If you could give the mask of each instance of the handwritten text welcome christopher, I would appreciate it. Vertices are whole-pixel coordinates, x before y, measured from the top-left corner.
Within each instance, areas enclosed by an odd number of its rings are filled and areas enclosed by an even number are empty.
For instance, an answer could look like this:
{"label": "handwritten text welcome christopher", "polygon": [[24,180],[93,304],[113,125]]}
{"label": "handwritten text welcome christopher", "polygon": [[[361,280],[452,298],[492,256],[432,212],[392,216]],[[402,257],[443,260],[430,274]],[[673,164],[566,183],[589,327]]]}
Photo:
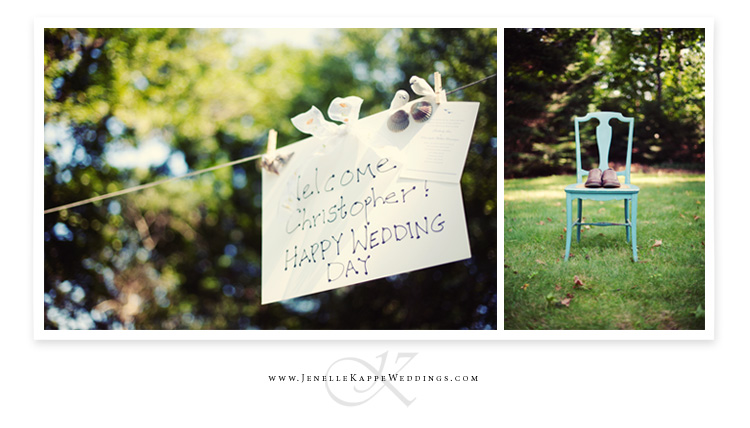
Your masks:
{"label": "handwritten text welcome christopher", "polygon": [[358,275],[364,281],[371,272],[373,250],[395,247],[399,242],[418,239],[442,232],[445,227],[445,220],[439,211],[421,212],[418,206],[429,194],[428,182],[412,180],[393,184],[399,167],[387,158],[382,158],[375,162],[365,162],[354,168],[326,171],[316,168],[306,175],[298,175],[293,178],[297,208],[293,209],[285,223],[285,231],[290,243],[284,254],[284,271],[293,271],[324,264],[328,283]]}

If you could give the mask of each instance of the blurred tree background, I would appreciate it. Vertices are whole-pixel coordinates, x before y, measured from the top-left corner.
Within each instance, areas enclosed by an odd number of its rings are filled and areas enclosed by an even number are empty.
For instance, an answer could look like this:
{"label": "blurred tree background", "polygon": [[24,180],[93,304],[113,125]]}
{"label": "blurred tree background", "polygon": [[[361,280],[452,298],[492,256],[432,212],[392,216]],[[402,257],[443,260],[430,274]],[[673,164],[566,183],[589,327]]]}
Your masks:
{"label": "blurred tree background", "polygon": [[[504,94],[505,178],[543,176],[564,173],[572,174],[575,170],[575,143],[573,118],[594,111],[617,111],[635,119],[633,164],[704,171],[705,161],[705,33],[703,29],[681,29],[649,28],[645,29],[504,29]],[[582,129],[582,134],[592,136],[582,143],[585,158],[583,168],[588,169],[596,165],[593,132],[597,121],[589,121]],[[627,138],[626,126],[618,131],[617,122],[613,121],[614,137],[622,136],[620,140],[613,140],[611,159],[624,164],[626,144],[617,144]]]}
{"label": "blurred tree background", "polygon": [[[440,70],[447,91],[497,73],[497,35],[495,29],[352,29],[327,32],[313,49],[288,44],[256,47],[244,37],[252,30],[154,29],[46,29],[44,43],[44,205],[49,208],[264,152],[269,128],[279,131],[279,147],[306,138],[288,120],[314,106],[325,107],[336,96],[358,95],[364,99],[361,117],[384,110],[398,88],[407,89],[410,75],[428,76]],[[473,258],[270,305],[260,306],[261,178],[255,163],[245,163],[108,200],[45,215],[44,249],[45,329],[497,329],[497,233],[496,78],[451,94],[449,100],[480,101],[480,111],[461,183]]]}

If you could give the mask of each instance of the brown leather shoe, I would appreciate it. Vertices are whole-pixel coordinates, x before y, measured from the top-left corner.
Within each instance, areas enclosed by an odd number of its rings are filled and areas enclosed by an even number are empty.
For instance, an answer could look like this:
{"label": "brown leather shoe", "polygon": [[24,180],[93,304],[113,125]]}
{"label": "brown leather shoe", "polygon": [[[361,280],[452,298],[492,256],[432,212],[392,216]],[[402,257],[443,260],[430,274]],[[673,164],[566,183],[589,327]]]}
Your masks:
{"label": "brown leather shoe", "polygon": [[602,172],[598,167],[589,171],[588,177],[585,183],[585,187],[597,188],[602,186]]}
{"label": "brown leather shoe", "polygon": [[617,188],[621,186],[618,178],[616,172],[612,169],[608,169],[603,171],[602,178],[602,186],[606,188]]}

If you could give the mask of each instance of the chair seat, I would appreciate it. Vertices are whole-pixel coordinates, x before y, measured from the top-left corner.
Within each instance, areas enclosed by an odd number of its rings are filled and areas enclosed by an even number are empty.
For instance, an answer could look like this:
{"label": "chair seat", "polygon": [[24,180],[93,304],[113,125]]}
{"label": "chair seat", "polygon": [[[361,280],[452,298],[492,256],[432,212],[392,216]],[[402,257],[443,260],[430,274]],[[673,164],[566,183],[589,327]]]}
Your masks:
{"label": "chair seat", "polygon": [[602,187],[596,188],[591,188],[585,187],[584,183],[578,183],[569,185],[564,189],[568,193],[576,193],[599,194],[627,194],[638,193],[640,189],[636,186],[631,184],[621,184],[621,187],[617,188],[606,188]]}

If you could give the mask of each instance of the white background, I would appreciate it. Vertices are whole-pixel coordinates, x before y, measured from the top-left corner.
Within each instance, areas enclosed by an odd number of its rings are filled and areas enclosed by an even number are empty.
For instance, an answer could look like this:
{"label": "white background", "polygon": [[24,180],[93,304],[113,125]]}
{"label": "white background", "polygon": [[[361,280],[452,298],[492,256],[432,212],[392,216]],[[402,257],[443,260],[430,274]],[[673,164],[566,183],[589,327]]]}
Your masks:
{"label": "white background", "polygon": [[[168,7],[152,1],[106,2],[36,2],[21,6],[4,6],[0,19],[3,45],[1,118],[3,127],[2,210],[0,321],[2,342],[0,366],[0,426],[247,426],[265,424],[276,426],[452,426],[494,421],[494,426],[610,427],[615,426],[741,426],[747,422],[748,385],[750,381],[747,316],[750,297],[745,245],[748,235],[743,222],[748,175],[747,100],[747,16],[734,1],[678,2],[631,1],[624,4],[587,2],[591,7],[573,6],[568,2],[537,1],[525,7],[501,4],[488,11],[478,2],[368,2],[367,9],[348,10],[345,3],[302,2],[275,6],[214,0],[209,7],[197,2],[180,2]],[[348,20],[343,18],[302,21],[314,26],[516,26],[521,16],[542,16],[544,25],[557,26],[563,17],[579,16],[714,17],[714,132],[715,178],[713,188],[715,199],[715,276],[706,280],[715,285],[715,341],[516,341],[448,342],[430,341],[262,342],[34,341],[32,327],[32,164],[42,160],[32,158],[33,22],[35,17],[58,16],[247,17],[260,14],[266,16],[342,16],[354,14],[381,16],[413,15],[402,19]],[[352,355],[376,363],[376,356],[386,351],[419,353],[405,370],[413,374],[479,375],[478,384],[402,384],[398,390],[415,401],[408,408],[386,389],[361,407],[343,407],[328,397],[324,384],[269,383],[266,376],[283,372],[323,374],[335,360]],[[418,15],[452,18],[417,19]]]}

